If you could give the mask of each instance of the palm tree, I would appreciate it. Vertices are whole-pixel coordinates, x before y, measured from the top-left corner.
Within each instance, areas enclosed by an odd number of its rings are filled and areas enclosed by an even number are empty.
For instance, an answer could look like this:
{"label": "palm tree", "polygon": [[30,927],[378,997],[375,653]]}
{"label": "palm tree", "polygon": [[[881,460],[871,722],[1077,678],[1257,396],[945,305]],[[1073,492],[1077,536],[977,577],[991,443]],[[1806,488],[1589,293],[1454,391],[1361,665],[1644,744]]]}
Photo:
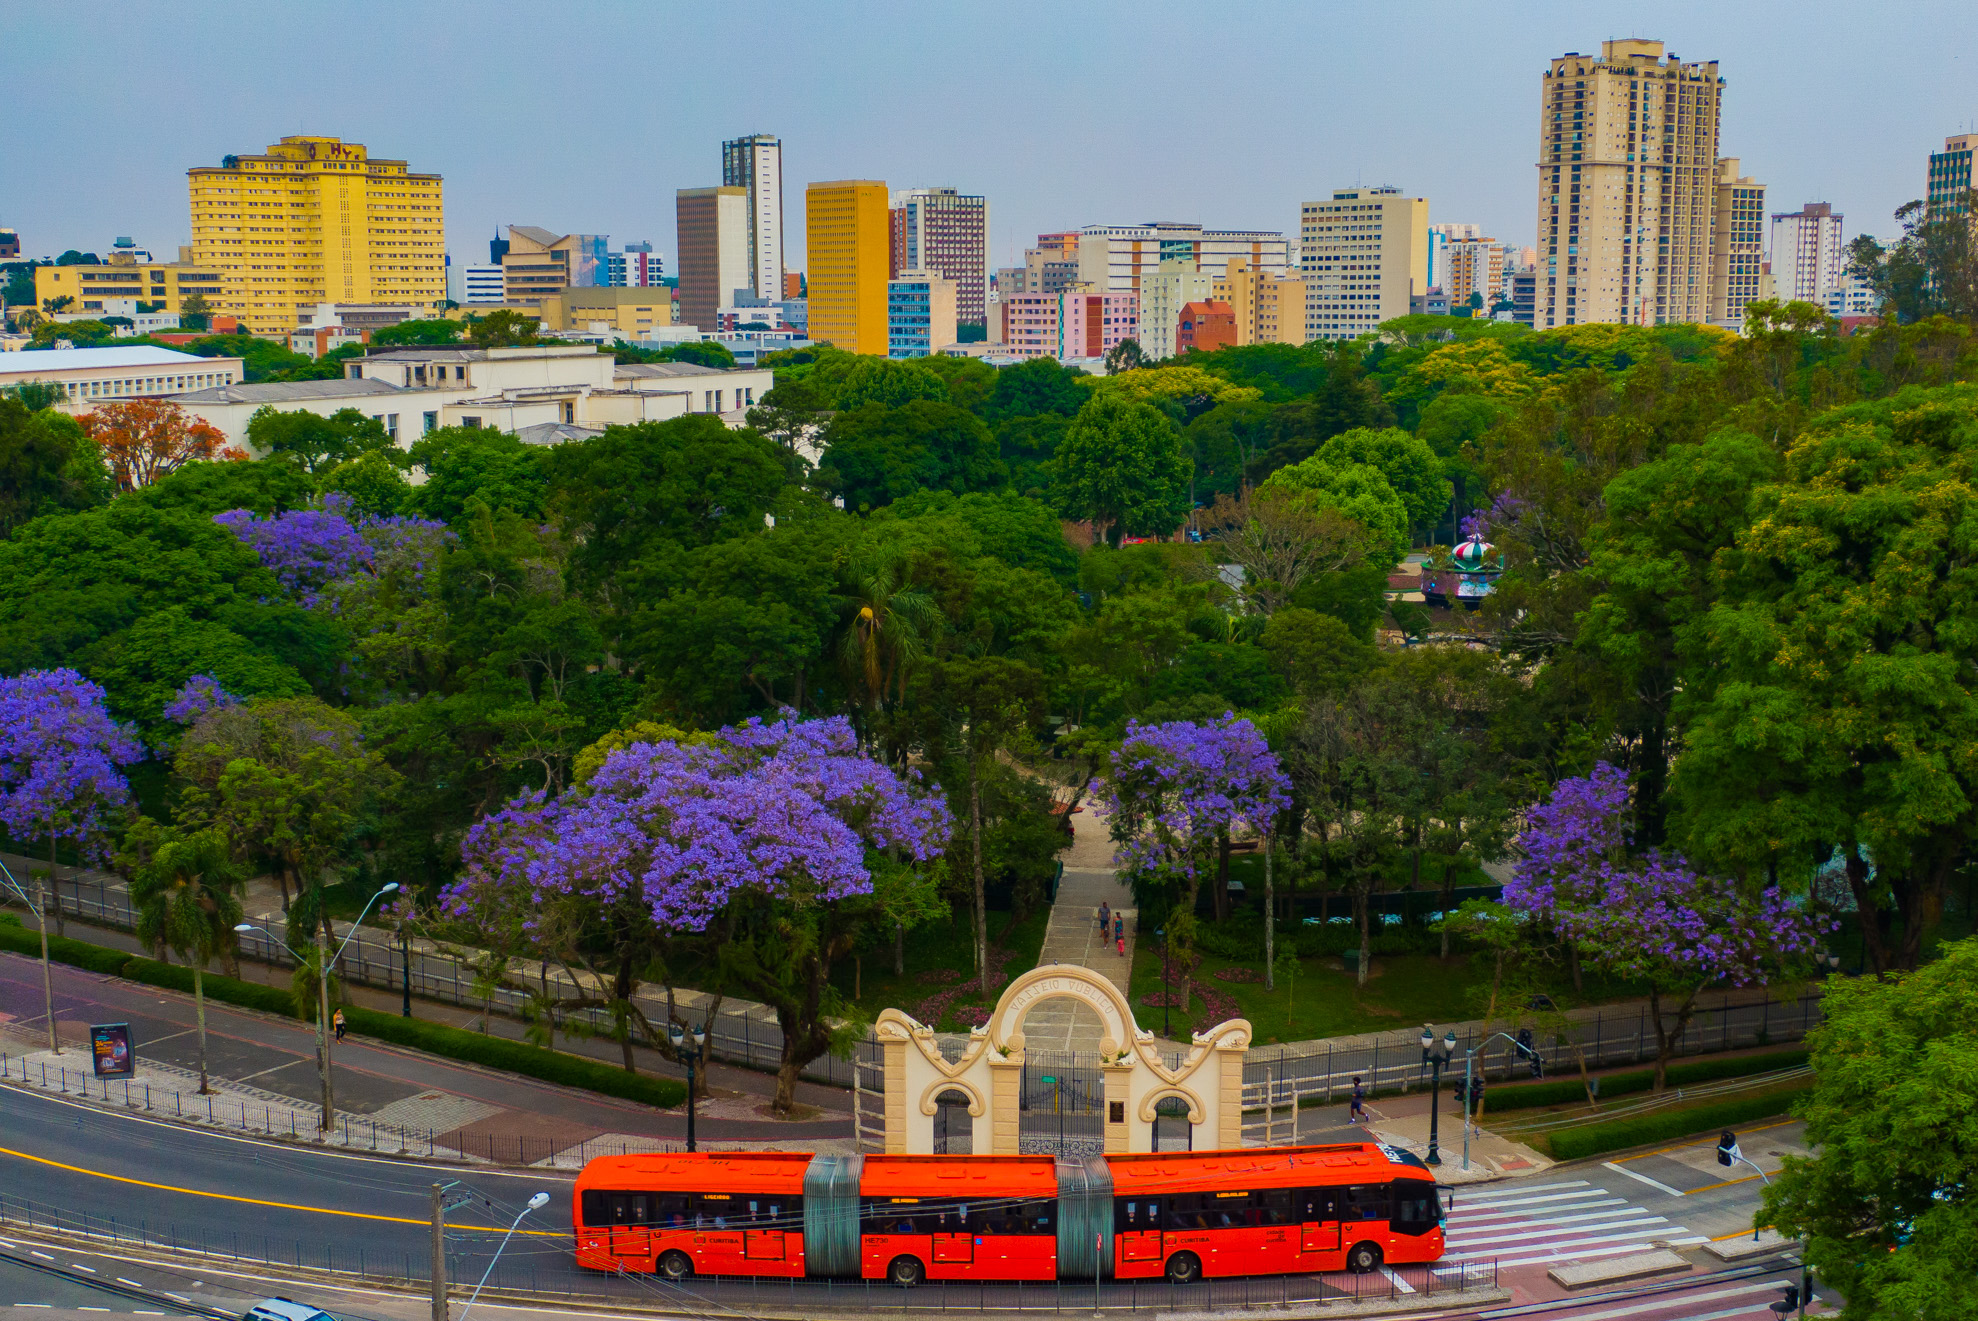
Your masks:
{"label": "palm tree", "polygon": [[848,608],[840,640],[840,659],[854,688],[860,690],[862,705],[870,709],[904,688],[907,664],[924,654],[928,637],[940,615],[931,593],[905,583],[895,563],[874,564],[857,558],[847,563],[843,572]]}
{"label": "palm tree", "polygon": [[216,956],[232,948],[238,940],[233,927],[243,919],[238,891],[247,877],[234,861],[226,836],[214,828],[188,832],[143,820],[132,832],[126,848],[140,860],[130,869],[132,902],[137,910],[137,934],[148,946],[177,953],[191,967],[196,1008],[201,1095],[209,1092],[203,987],[203,969]]}

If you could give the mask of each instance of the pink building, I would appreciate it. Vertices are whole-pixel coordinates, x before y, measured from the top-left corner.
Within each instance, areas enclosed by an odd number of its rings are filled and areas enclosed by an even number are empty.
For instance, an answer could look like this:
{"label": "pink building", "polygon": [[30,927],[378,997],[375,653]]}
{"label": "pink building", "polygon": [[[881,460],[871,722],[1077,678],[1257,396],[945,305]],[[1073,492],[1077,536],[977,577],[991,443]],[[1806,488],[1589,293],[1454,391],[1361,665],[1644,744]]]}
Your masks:
{"label": "pink building", "polygon": [[1025,359],[1049,356],[1061,361],[1101,357],[1122,341],[1138,337],[1138,298],[1132,291],[1097,292],[1086,289],[1069,289],[1056,293],[1027,293],[1010,295],[998,304],[1002,345],[1009,356]]}

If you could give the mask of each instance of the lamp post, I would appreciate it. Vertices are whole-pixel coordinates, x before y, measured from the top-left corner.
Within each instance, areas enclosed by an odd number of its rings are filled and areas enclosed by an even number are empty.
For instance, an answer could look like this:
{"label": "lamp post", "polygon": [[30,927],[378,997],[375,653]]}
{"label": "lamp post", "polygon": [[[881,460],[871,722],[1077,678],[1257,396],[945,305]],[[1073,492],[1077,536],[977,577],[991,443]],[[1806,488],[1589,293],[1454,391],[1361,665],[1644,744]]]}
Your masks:
{"label": "lamp post", "polygon": [[1170,1016],[1171,988],[1169,984],[1169,967],[1168,944],[1164,926],[1155,933],[1161,941],[1163,964],[1162,1004],[1163,1012],[1163,1039],[1170,1037]]}
{"label": "lamp post", "polygon": [[[400,888],[398,882],[388,883],[373,895],[333,955],[327,947],[327,919],[319,912],[315,936],[319,988],[316,1032],[322,1097],[319,1131],[327,1135],[334,1126],[334,1097],[331,1052],[333,1041],[329,1026],[330,1011],[328,985],[334,966],[357,932],[363,919],[378,900]],[[301,964],[307,961],[271,931],[250,923],[240,923],[233,928],[238,934],[257,929],[272,939]]]}
{"label": "lamp post", "polygon": [[1431,1028],[1425,1024],[1420,1039],[1424,1062],[1430,1065],[1432,1074],[1431,1095],[1431,1123],[1426,1164],[1436,1166],[1441,1164],[1438,1139],[1439,1105],[1439,1084],[1441,1071],[1452,1059],[1457,1047],[1457,1041],[1453,1030],[1449,1031],[1439,1046]]}
{"label": "lamp post", "polygon": [[1470,1121],[1470,1106],[1476,1094],[1475,1061],[1478,1052],[1497,1038],[1502,1037],[1521,1053],[1534,1059],[1538,1058],[1535,1048],[1524,1044],[1509,1034],[1501,1031],[1492,1034],[1465,1052],[1465,1082],[1463,1098],[1463,1115],[1464,1119],[1462,1168],[1465,1172],[1470,1168],[1469,1151],[1471,1126]]}
{"label": "lamp post", "polygon": [[[697,1150],[695,1128],[696,1064],[706,1040],[706,1027],[686,1028],[677,1023],[669,1023],[669,1036],[676,1053],[686,1061],[688,1086],[687,1109],[687,1149],[691,1154]],[[693,1048],[691,1053],[686,1052],[685,1047],[690,1040]]]}
{"label": "lamp post", "polygon": [[52,1054],[61,1054],[53,1005],[46,914],[44,908],[33,901],[13,877],[10,870],[0,863],[0,875],[4,875],[7,885],[37,917],[40,930],[41,956],[49,1049]]}
{"label": "lamp post", "polygon": [[462,1311],[460,1321],[464,1321],[489,1277],[508,1241],[524,1217],[549,1202],[549,1194],[545,1192],[535,1193],[504,1235],[482,1277]]}

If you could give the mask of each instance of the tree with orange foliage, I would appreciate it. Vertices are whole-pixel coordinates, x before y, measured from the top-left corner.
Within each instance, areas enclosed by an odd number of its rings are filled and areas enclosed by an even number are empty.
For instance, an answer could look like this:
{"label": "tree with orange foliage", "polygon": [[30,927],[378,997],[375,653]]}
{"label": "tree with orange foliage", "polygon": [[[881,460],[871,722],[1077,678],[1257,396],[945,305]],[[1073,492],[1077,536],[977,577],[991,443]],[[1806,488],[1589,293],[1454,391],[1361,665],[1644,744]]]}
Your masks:
{"label": "tree with orange foliage", "polygon": [[103,403],[79,418],[86,432],[100,447],[119,491],[130,491],[153,483],[192,461],[246,456],[232,447],[222,450],[226,436],[210,423],[190,415],[177,404],[156,398]]}

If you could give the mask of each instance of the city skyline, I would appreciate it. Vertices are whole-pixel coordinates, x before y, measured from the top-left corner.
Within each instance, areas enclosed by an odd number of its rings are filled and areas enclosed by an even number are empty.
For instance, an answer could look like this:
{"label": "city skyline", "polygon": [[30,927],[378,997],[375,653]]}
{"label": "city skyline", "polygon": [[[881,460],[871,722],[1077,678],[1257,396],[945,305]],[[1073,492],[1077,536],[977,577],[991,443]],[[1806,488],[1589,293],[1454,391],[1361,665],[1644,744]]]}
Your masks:
{"label": "city skyline", "polygon": [[[990,267],[1017,265],[1041,232],[1169,220],[1296,234],[1300,205],[1357,183],[1429,198],[1431,221],[1473,222],[1505,242],[1534,243],[1533,183],[1538,144],[1529,88],[1550,59],[1629,34],[1657,38],[1687,61],[1717,61],[1727,81],[1722,137],[1766,185],[1773,210],[1824,200],[1849,217],[1849,232],[1892,233],[1894,207],[1924,194],[1924,160],[1949,135],[1978,125],[1968,63],[1978,12],[1935,1],[1905,7],[1893,22],[1851,26],[1838,5],[1536,5],[1513,15],[1407,13],[1372,18],[1332,5],[1263,5],[1268,42],[1246,39],[1245,77],[1216,113],[1121,109],[1088,79],[1065,76],[1092,64],[1142,68],[1167,53],[1172,23],[1109,21],[1127,10],[1087,10],[1053,41],[1000,68],[993,86],[928,105],[912,55],[997,51],[1045,10],[1020,4],[986,15],[868,5],[855,23],[804,10],[669,16],[677,50],[756,51],[770,75],[733,81],[720,61],[684,58],[653,81],[649,49],[605,41],[546,56],[501,3],[482,7],[471,70],[460,55],[458,24],[371,24],[361,0],[333,27],[237,3],[187,7],[138,0],[129,21],[170,26],[181,38],[177,75],[196,88],[161,118],[143,104],[154,85],[125,81],[0,144],[0,170],[15,181],[65,177],[62,189],[10,188],[0,218],[34,255],[105,248],[121,233],[162,254],[190,240],[185,170],[301,132],[337,135],[446,178],[448,248],[457,262],[477,261],[489,234],[514,222],[654,243],[675,271],[674,192],[718,181],[723,142],[757,130],[782,137],[785,192],[839,177],[883,180],[893,190],[943,185],[990,198]],[[70,26],[57,10],[24,13],[11,42],[22,63],[57,60]],[[1829,48],[1845,29],[1852,80],[1825,87],[1805,52]],[[571,77],[643,90],[604,121],[595,96],[569,94]],[[305,36],[339,78],[295,80],[285,50]],[[805,250],[801,207],[788,207],[785,264],[797,270]],[[575,11],[603,27],[621,22],[634,8],[600,2]],[[1894,96],[1850,93],[1893,84],[1869,73],[1902,67]],[[1146,131],[1102,134],[1125,114]],[[554,72],[555,97],[527,93]],[[86,149],[97,168],[65,170]]]}

